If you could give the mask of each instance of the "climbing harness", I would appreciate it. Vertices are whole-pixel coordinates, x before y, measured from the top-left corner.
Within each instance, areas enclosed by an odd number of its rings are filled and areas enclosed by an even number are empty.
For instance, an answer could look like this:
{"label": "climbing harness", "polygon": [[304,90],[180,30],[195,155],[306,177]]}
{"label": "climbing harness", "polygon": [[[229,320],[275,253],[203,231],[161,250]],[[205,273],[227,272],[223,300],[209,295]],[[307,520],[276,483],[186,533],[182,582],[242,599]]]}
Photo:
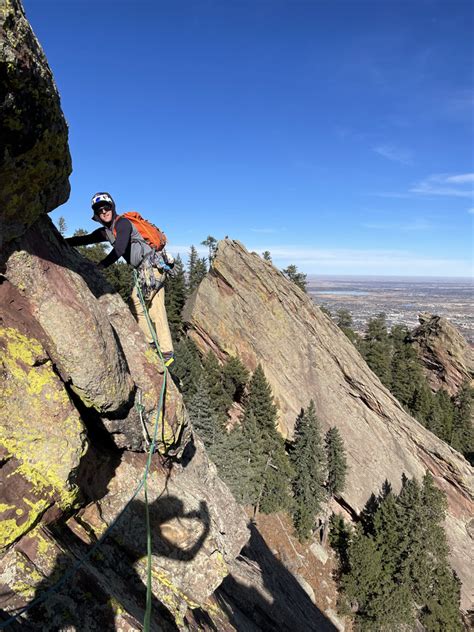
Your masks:
{"label": "climbing harness", "polygon": [[151,620],[152,590],[152,573],[151,569],[152,555],[152,545],[147,482],[150,469],[152,456],[155,451],[158,433],[158,428],[163,419],[163,407],[166,390],[168,369],[162,355],[154,328],[149,316],[144,297],[139,285],[137,272],[134,271],[135,284],[156,349],[163,366],[163,378],[151,441],[149,443],[149,434],[142,416],[144,411],[144,407],[141,400],[141,391],[138,391],[138,402],[137,407],[142,425],[147,437],[146,442],[148,446],[148,455],[143,476],[132,495],[115,519],[102,535],[86,554],[81,558],[62,576],[60,580],[31,602],[4,621],[0,621],[0,629],[4,629],[32,608],[45,601],[68,581],[85,562],[89,560],[117,524],[130,504],[143,488],[144,492],[145,504],[147,540],[147,587],[145,611],[143,627],[144,632],[149,632]]}
{"label": "climbing harness", "polygon": [[[171,257],[164,251],[161,252],[153,251],[145,256],[137,271],[133,271],[136,275],[136,287],[140,289],[142,296],[140,300],[148,300],[151,296],[162,288],[164,284],[164,275],[156,276],[155,271],[157,269],[161,270],[164,274],[173,274],[172,268],[170,264],[174,263]],[[148,318],[147,321],[151,332],[153,327]]]}

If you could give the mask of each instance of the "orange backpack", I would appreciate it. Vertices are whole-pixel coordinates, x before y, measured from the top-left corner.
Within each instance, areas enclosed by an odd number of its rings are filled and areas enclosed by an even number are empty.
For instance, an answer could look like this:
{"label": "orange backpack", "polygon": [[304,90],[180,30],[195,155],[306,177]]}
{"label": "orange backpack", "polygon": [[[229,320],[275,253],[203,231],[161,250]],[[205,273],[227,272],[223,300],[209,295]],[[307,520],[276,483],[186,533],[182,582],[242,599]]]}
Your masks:
{"label": "orange backpack", "polygon": [[[137,212],[126,212],[116,218],[123,217],[131,221],[134,226],[138,231],[144,240],[149,246],[158,251],[162,250],[166,246],[167,240],[165,233],[163,232],[153,224],[145,219]],[[116,234],[116,230],[114,227],[114,234]]]}

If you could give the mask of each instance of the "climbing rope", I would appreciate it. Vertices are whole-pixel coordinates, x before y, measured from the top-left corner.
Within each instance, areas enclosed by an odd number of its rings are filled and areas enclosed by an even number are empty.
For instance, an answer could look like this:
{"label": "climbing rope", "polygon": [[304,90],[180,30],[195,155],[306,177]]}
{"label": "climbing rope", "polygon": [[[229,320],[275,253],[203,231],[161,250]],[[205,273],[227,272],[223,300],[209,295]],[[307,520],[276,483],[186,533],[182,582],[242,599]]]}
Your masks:
{"label": "climbing rope", "polygon": [[[148,455],[143,477],[130,498],[114,520],[88,552],[81,558],[63,575],[61,579],[39,596],[0,624],[0,629],[4,629],[37,605],[45,601],[68,581],[86,561],[88,561],[95,552],[101,545],[119,521],[130,504],[136,497],[142,488],[144,489],[147,539],[147,588],[145,612],[143,630],[149,632],[151,620],[152,590],[152,573],[151,569],[152,555],[152,546],[147,483],[152,457],[155,450],[159,425],[163,418],[163,406],[166,389],[168,369],[164,361],[153,325],[150,319],[143,294],[140,287],[136,271],[134,269],[135,286],[157,351],[163,366],[163,378],[155,420],[152,439],[148,447]],[[141,399],[137,407],[141,417],[143,410]]]}
{"label": "climbing rope", "polygon": [[[146,602],[144,622],[144,632],[149,632],[151,620],[152,590],[152,545],[147,483],[148,473],[151,463],[151,458],[156,442],[159,420],[162,420],[162,397],[160,397],[160,405],[156,421],[154,428],[154,432],[148,455],[144,478],[144,491],[146,520],[147,540],[147,585]],[[162,395],[165,393],[168,370],[164,361],[153,324],[151,321],[143,294],[141,288],[136,270],[134,270],[134,278],[137,291],[156,350],[162,363],[164,373],[163,374]]]}

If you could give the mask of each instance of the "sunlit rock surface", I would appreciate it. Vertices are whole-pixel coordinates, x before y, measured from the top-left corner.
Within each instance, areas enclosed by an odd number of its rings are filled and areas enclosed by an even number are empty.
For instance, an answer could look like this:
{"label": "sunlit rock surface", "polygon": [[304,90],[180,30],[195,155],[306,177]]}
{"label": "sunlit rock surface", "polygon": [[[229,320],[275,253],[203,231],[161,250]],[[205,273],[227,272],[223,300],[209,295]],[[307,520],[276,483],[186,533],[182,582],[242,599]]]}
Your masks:
{"label": "sunlit rock surface", "polygon": [[451,561],[463,582],[463,603],[466,607],[471,599],[473,580],[470,564],[473,541],[468,528],[474,514],[472,468],[463,457],[413,419],[382,384],[344,334],[301,290],[268,262],[249,252],[237,241],[227,240],[220,242],[211,271],[188,302],[185,312],[190,336],[204,353],[211,349],[221,358],[238,355],[251,370],[261,363],[281,412],[279,421],[281,433],[291,437],[297,415],[313,399],[324,429],[336,425],[344,440],[350,468],[346,488],[340,500],[354,512],[360,513],[371,493],[377,494],[386,478],[397,491],[403,474],[421,479],[427,469],[431,471],[438,486],[446,492],[449,506],[446,528],[451,550]]}
{"label": "sunlit rock surface", "polygon": [[432,389],[436,391],[442,389],[446,390],[451,395],[455,395],[465,382],[471,383],[474,378],[474,351],[455,327],[446,318],[426,313],[419,315],[420,325],[411,333],[412,340],[425,367],[427,378]]}

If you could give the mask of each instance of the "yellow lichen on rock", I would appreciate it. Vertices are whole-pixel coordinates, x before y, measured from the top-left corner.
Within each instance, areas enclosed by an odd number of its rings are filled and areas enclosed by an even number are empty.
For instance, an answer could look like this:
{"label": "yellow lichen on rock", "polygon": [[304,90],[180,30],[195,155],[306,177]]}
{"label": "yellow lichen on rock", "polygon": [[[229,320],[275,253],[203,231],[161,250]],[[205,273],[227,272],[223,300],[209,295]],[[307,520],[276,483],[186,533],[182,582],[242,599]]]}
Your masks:
{"label": "yellow lichen on rock", "polygon": [[29,504],[29,510],[26,516],[26,520],[22,519],[20,525],[17,519],[12,518],[0,521],[0,549],[4,548],[16,540],[30,529],[35,523],[38,518],[48,507],[50,503],[44,499],[39,500],[37,503],[27,502],[27,499],[23,499],[28,506]]}
{"label": "yellow lichen on rock", "polygon": [[48,507],[56,502],[63,510],[72,507],[77,500],[79,488],[73,483],[74,472],[86,447],[85,429],[79,416],[70,402],[64,386],[55,373],[42,345],[36,338],[30,337],[12,327],[0,328],[1,367],[3,372],[2,391],[2,405],[0,409],[0,446],[11,461],[8,470],[2,470],[6,485],[14,485],[28,492],[18,502],[18,506],[8,508],[0,529],[0,547],[6,546],[31,529]]}

